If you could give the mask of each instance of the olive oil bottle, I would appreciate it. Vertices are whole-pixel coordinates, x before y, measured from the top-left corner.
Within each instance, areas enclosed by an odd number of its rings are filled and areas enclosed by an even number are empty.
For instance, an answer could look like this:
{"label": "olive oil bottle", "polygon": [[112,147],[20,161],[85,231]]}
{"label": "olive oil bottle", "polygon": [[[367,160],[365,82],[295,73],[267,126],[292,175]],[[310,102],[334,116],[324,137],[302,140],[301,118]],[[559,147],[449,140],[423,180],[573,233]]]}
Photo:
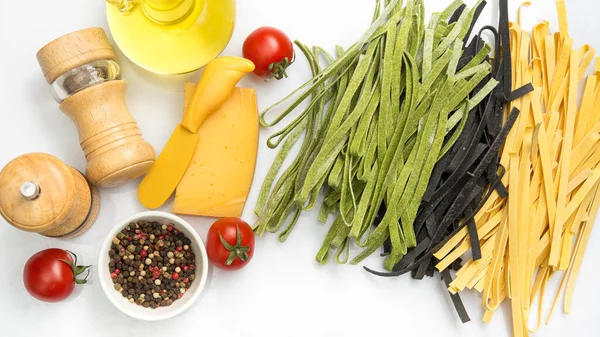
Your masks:
{"label": "olive oil bottle", "polygon": [[235,7],[235,0],[107,0],[107,16],[110,29],[115,42],[126,56],[142,68],[155,73],[168,75],[185,73],[197,70],[219,55],[228,43],[233,32],[236,12]]}

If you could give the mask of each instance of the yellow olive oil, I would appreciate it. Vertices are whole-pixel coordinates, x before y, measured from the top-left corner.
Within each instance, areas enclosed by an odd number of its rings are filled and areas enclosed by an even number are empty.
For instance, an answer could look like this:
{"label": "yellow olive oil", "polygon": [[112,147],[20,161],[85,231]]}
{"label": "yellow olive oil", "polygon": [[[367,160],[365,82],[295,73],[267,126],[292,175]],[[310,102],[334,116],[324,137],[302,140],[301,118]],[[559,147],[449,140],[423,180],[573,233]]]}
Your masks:
{"label": "yellow olive oil", "polygon": [[152,72],[160,74],[181,74],[197,70],[219,55],[228,43],[233,32],[235,20],[235,0],[107,0],[107,15],[109,27],[115,42],[126,56],[139,66]]}

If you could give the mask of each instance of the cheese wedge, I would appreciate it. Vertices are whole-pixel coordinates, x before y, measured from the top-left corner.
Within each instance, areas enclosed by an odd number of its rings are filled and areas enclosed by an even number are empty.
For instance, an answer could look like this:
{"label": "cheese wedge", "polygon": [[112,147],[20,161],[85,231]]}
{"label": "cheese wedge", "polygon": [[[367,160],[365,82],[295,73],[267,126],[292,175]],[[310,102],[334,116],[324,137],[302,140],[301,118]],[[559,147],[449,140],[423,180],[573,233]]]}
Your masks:
{"label": "cheese wedge", "polygon": [[[191,215],[217,217],[241,217],[250,190],[256,165],[259,135],[258,109],[255,90],[247,88],[236,88],[230,97],[220,109],[207,118],[198,133],[199,139],[195,152],[186,173],[177,187],[173,209],[174,213]],[[196,83],[186,83],[184,111],[186,111],[196,87]]]}

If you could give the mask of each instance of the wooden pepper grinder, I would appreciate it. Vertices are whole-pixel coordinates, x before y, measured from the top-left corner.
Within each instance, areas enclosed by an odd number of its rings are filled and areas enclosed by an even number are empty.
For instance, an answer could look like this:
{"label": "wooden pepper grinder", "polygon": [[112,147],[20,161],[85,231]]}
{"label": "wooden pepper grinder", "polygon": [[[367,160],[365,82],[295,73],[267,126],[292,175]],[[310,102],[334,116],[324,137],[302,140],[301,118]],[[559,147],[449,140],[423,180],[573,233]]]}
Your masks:
{"label": "wooden pepper grinder", "polygon": [[96,188],[89,184],[81,173],[51,155],[40,153],[31,153],[19,157],[11,161],[0,173],[0,215],[8,222],[15,227],[25,231],[34,232],[50,237],[65,238],[71,238],[83,234],[96,220],[99,210],[99,196]]}
{"label": "wooden pepper grinder", "polygon": [[127,109],[125,102],[126,83],[121,79],[120,66],[115,62],[116,56],[102,28],[91,28],[68,34],[53,41],[41,49],[36,55],[47,82],[51,85],[54,98],[60,103],[60,109],[75,122],[78,129],[80,142],[88,163],[86,171],[87,178],[92,184],[103,187],[117,186],[146,174],[154,164],[155,154],[153,147],[143,139],[136,122]]}

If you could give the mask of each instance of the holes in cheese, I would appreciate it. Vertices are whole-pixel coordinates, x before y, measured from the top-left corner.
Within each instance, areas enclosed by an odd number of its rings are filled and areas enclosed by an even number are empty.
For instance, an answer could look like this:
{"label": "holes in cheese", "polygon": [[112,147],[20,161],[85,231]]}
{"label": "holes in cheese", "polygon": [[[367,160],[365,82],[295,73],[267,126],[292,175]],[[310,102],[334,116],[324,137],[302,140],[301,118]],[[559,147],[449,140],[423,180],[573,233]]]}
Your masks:
{"label": "holes in cheese", "polygon": [[[256,163],[259,135],[258,111],[255,90],[247,88],[236,88],[230,97],[219,110],[212,114],[204,123],[198,132],[199,139],[193,158],[187,171],[177,188],[173,209],[174,213],[202,216],[221,217],[237,217],[241,216],[252,182]],[[185,107],[190,103],[197,83],[185,83]]]}

